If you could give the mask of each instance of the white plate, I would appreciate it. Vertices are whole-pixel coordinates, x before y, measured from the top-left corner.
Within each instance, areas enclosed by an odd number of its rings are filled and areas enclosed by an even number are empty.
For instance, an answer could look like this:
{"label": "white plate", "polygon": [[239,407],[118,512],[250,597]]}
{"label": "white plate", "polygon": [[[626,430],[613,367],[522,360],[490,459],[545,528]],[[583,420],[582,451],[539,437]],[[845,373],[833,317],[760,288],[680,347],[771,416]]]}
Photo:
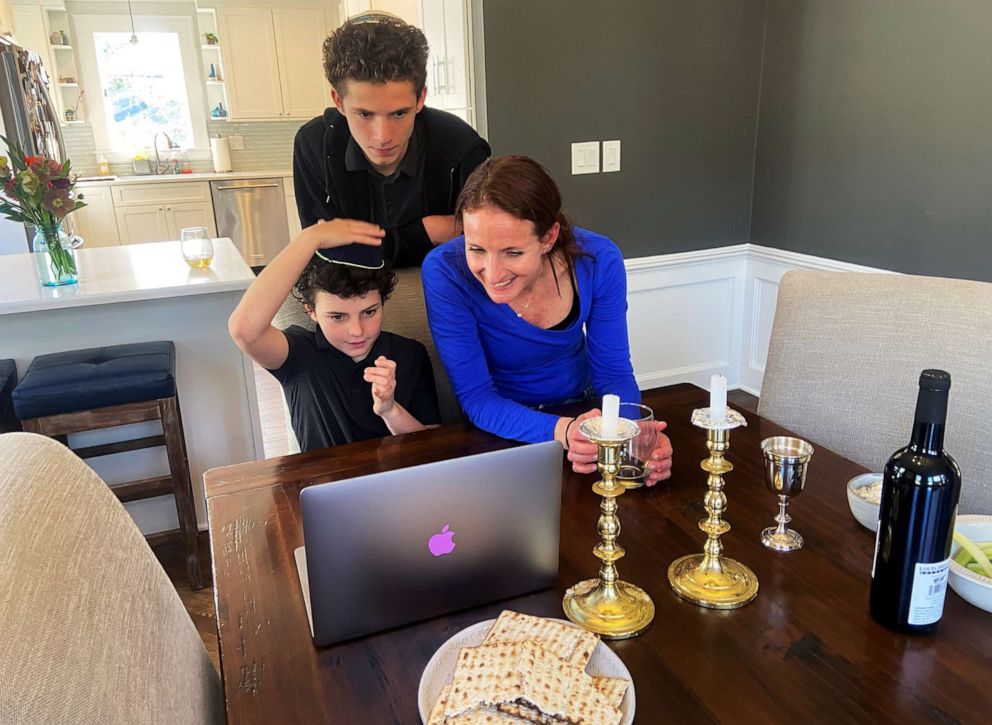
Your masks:
{"label": "white plate", "polygon": [[[421,677],[418,695],[418,704],[421,720],[425,723],[443,687],[452,681],[458,653],[461,648],[479,646],[495,619],[489,619],[466,628],[455,634],[440,646],[428,663]],[[591,675],[623,678],[631,682],[620,705],[622,713],[620,725],[630,725],[633,721],[635,706],[635,694],[631,675],[619,657],[600,640],[587,665],[586,672]],[[572,626],[576,626],[567,620],[556,620]]]}

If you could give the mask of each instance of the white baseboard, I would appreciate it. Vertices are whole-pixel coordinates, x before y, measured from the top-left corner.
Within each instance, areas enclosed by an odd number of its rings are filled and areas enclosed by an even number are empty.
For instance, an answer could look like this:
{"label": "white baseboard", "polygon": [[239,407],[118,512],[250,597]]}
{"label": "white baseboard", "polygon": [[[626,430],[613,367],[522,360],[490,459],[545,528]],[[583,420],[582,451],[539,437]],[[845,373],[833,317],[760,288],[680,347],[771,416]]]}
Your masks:
{"label": "white baseboard", "polygon": [[688,381],[707,388],[711,374],[725,374],[729,386],[759,396],[781,277],[790,270],[861,272],[889,272],[884,270],[752,244],[739,244],[712,249],[628,259],[626,263],[628,282],[628,326],[635,376],[642,389]]}

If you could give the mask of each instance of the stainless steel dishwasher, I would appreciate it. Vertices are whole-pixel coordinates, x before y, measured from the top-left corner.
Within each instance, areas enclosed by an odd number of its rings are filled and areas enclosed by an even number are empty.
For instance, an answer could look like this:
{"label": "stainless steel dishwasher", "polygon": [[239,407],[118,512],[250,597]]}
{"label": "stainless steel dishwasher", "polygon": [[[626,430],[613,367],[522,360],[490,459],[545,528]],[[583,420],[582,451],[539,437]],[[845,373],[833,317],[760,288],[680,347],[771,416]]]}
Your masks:
{"label": "stainless steel dishwasher", "polygon": [[282,179],[277,177],[210,181],[210,187],[218,237],[230,237],[249,266],[256,267],[267,265],[289,242],[289,234],[286,202]]}

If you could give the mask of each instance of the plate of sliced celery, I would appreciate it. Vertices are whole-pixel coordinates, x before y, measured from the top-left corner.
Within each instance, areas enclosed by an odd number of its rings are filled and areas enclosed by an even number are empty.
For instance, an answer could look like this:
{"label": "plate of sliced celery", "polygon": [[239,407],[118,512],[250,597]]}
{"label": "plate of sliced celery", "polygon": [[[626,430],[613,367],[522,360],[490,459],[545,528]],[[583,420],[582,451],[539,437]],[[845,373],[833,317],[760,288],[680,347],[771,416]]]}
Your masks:
{"label": "plate of sliced celery", "polygon": [[956,593],[971,604],[988,612],[992,612],[992,516],[984,515],[959,515],[956,520],[954,538],[951,553],[949,584]]}

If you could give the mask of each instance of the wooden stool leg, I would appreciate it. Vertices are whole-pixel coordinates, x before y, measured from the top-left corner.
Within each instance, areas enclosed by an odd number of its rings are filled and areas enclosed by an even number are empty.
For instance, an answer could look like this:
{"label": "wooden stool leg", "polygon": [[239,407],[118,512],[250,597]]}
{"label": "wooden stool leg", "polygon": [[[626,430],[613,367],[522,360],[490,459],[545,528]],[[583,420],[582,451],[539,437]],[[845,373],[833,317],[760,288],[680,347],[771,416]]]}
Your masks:
{"label": "wooden stool leg", "polygon": [[200,589],[204,587],[200,565],[197,539],[198,531],[186,449],[182,434],[181,419],[177,397],[159,399],[159,404],[170,469],[174,484],[174,492],[178,515],[181,537],[185,548],[189,581],[192,589]]}

